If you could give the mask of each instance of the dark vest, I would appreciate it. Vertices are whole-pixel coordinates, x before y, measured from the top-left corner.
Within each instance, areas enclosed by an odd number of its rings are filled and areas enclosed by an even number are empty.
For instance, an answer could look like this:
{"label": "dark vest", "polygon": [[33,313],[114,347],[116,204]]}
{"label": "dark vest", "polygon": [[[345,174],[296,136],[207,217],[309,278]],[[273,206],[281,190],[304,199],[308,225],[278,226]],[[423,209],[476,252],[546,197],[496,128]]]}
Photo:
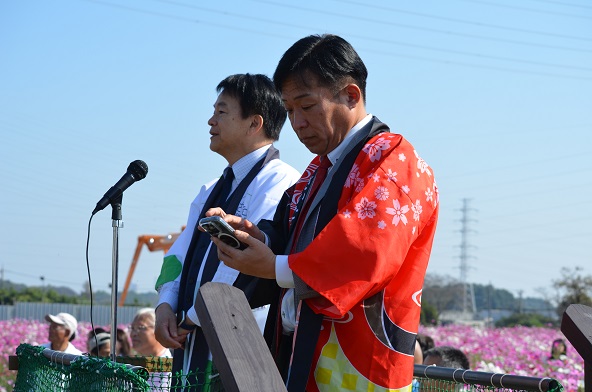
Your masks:
{"label": "dark vest", "polygon": [[[196,226],[186,255],[181,277],[179,290],[177,316],[179,322],[183,311],[185,312],[193,306],[196,286],[201,285],[211,280],[219,264],[219,260],[217,256],[217,247],[212,243],[208,234],[200,231]],[[235,214],[248,187],[264,166],[271,160],[279,158],[279,151],[271,146],[264,157],[258,161],[226,201],[220,202],[216,205],[217,194],[222,178],[217,183],[205,203],[198,220],[204,217],[207,210],[212,207],[222,207],[226,213]],[[277,291],[275,280],[258,278],[240,273],[233,285],[243,290],[252,308],[259,307],[269,303]],[[198,377],[192,376],[187,379],[188,385],[204,385],[203,373],[207,364],[209,349],[202,330],[199,326],[187,339],[195,339],[195,343],[189,369],[192,373],[198,371]],[[184,351],[179,349],[173,351],[173,374],[183,371]],[[201,282],[196,282],[203,260],[206,261]],[[198,388],[185,388],[185,392],[202,390]],[[206,260],[205,258],[211,242],[211,247]],[[214,272],[207,274],[206,270]]]}

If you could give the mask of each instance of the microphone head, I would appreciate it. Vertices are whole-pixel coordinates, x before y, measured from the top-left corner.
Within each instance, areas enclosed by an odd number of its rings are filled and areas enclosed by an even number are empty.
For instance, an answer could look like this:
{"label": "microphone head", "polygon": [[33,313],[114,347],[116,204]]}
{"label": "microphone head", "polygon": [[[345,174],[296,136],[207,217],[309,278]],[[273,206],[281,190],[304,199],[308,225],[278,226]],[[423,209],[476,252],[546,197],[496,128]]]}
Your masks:
{"label": "microphone head", "polygon": [[127,170],[133,177],[136,181],[138,181],[146,177],[148,171],[148,167],[146,163],[144,161],[140,160],[136,160],[132,162],[128,166]]}

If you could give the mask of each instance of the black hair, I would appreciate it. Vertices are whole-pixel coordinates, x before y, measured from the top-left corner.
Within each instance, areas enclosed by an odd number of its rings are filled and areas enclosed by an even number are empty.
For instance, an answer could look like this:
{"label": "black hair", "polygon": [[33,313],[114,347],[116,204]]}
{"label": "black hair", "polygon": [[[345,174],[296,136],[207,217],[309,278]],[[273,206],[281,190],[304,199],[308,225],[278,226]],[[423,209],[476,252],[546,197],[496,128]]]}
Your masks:
{"label": "black hair", "polygon": [[101,335],[99,336],[93,336],[91,339],[91,343],[96,343],[97,345],[90,350],[90,354],[93,356],[98,356],[101,348],[102,347],[111,341],[110,339],[110,335],[106,332],[100,332],[102,333],[96,335]]}
{"label": "black hair", "polygon": [[416,335],[416,339],[420,346],[422,351],[423,356],[425,357],[427,351],[435,346],[433,338],[428,335],[427,335],[419,333]]}
{"label": "black hair", "polygon": [[339,36],[330,34],[311,35],[301,39],[292,45],[284,54],[277,65],[273,78],[276,87],[281,93],[284,83],[290,78],[297,78],[306,86],[309,76],[315,76],[319,85],[330,88],[336,94],[342,87],[344,82],[354,82],[360,89],[365,103],[366,99],[366,80],[368,75],[367,68],[351,44]]}
{"label": "black hair", "polygon": [[131,346],[128,333],[123,329],[117,327],[117,334],[116,351],[117,355],[126,356],[131,355]]}
{"label": "black hair", "polygon": [[90,330],[87,335],[87,339],[89,339],[97,334],[106,332],[108,331],[101,327],[95,327],[95,328]]}
{"label": "black hair", "polygon": [[430,349],[426,351],[424,358],[424,364],[428,356],[433,356],[441,358],[437,366],[439,366],[457,369],[469,369],[470,365],[469,361],[465,354],[461,350],[448,346],[439,346]]}
{"label": "black hair", "polygon": [[558,358],[554,358],[553,353],[554,355],[554,349],[557,345],[561,344],[563,347],[562,353],[561,351],[559,354],[560,355],[566,355],[567,353],[567,346],[564,340],[560,338],[553,340],[551,347],[551,354],[549,357],[549,359],[556,359]]}
{"label": "black hair", "polygon": [[270,139],[275,141],[279,139],[280,132],[287,118],[287,114],[279,93],[270,78],[261,74],[250,74],[237,74],[229,76],[220,82],[216,89],[218,93],[222,92],[238,100],[240,105],[243,119],[251,115],[261,115],[263,119],[263,126],[266,136]]}

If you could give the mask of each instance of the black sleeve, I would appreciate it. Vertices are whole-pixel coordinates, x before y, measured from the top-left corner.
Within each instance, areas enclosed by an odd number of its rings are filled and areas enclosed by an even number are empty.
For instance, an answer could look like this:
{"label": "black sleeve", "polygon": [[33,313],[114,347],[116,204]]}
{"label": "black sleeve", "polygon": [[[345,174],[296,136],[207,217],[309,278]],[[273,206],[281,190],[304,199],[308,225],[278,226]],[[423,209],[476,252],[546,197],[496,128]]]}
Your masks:
{"label": "black sleeve", "polygon": [[268,236],[270,249],[276,254],[284,254],[289,238],[289,224],[288,226],[290,208],[290,204],[292,197],[294,186],[285,191],[276,209],[273,220],[261,220],[257,226],[261,230]]}

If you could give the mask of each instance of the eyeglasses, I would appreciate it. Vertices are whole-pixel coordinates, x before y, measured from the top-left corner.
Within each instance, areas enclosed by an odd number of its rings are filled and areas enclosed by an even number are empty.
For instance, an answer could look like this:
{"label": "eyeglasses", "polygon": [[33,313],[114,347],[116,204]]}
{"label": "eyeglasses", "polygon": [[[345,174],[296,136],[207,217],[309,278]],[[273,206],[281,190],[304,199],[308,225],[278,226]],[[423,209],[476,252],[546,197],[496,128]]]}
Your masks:
{"label": "eyeglasses", "polygon": [[154,328],[154,326],[149,326],[141,325],[135,326],[131,325],[130,328],[130,332],[133,333],[138,333],[143,332],[150,328]]}

